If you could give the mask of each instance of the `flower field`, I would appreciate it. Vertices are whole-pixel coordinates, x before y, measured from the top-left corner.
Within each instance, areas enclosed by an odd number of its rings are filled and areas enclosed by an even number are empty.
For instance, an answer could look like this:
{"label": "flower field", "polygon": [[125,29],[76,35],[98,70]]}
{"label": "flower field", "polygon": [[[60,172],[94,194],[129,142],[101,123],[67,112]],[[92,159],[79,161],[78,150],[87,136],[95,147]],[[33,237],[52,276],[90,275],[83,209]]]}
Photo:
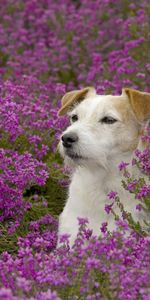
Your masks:
{"label": "flower field", "polygon": [[[67,234],[62,237],[62,246],[56,250],[58,221],[58,216],[63,208],[67,193],[67,188],[69,180],[69,170],[65,167],[57,150],[60,135],[69,122],[67,116],[58,118],[57,113],[60,107],[60,100],[66,91],[87,86],[94,86],[99,94],[120,94],[123,87],[130,87],[143,91],[150,91],[149,85],[150,81],[149,44],[148,40],[150,36],[149,29],[148,0],[129,1],[101,0],[90,1],[86,0],[1,0],[0,7],[0,163],[0,300],[101,300],[150,300],[150,224],[145,221],[145,228],[134,221],[131,215],[124,211],[123,205],[116,192],[111,190],[108,196],[108,204],[104,209],[106,214],[113,213],[117,223],[118,229],[112,233],[108,232],[106,222],[101,225],[99,237],[93,236],[86,219],[79,219],[80,228],[78,236],[73,248],[69,249],[68,238]],[[147,145],[143,152],[137,149],[132,165],[137,165],[147,177],[147,181],[142,177],[135,181],[132,177],[125,162],[121,162],[119,167],[124,176],[123,184],[124,188],[134,195],[142,203],[137,205],[136,209],[141,210],[145,207],[150,213],[150,187],[147,183],[150,177],[150,128],[148,127],[143,138]],[[116,202],[124,217],[120,220],[113,210],[113,202]]]}

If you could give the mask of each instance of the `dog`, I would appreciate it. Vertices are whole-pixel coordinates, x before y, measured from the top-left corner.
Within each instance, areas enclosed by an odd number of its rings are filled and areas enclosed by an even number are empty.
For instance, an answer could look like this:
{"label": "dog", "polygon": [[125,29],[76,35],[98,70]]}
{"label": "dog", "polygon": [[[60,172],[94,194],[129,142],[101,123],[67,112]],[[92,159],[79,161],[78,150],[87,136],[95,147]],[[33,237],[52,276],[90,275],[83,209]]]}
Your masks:
{"label": "dog", "polygon": [[[60,154],[64,157],[65,164],[72,166],[74,170],[72,176],[69,188],[69,192],[65,207],[59,218],[59,223],[58,240],[61,235],[66,233],[70,235],[69,243],[72,247],[78,232],[78,217],[88,218],[90,227],[95,235],[100,235],[100,227],[103,222],[108,222],[108,230],[112,231],[117,227],[113,214],[106,214],[104,210],[105,204],[109,202],[107,195],[112,190],[117,192],[124,206],[125,210],[131,213],[135,221],[142,221],[146,217],[144,211],[138,211],[136,208],[138,201],[121,186],[122,177],[117,165],[122,161],[131,162],[133,157],[133,153],[139,144],[140,138],[143,133],[143,129],[150,118],[150,94],[132,89],[128,88],[124,88],[121,95],[98,95],[93,87],[87,87],[80,90],[77,90],[66,93],[62,99],[62,106],[59,111],[58,115],[61,116],[69,113],[71,124],[63,133],[59,145]],[[121,213],[118,209],[117,214]]]}

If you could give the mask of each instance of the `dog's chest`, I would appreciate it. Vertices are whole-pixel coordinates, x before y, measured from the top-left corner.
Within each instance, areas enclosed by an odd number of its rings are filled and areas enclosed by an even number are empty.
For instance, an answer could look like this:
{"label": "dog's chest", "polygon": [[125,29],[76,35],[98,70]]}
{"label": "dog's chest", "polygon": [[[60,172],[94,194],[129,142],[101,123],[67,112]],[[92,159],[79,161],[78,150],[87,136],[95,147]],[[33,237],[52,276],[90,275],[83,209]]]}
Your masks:
{"label": "dog's chest", "polygon": [[[136,210],[136,204],[138,204],[133,195],[128,192],[122,187],[121,182],[122,179],[119,173],[113,172],[109,174],[102,173],[96,172],[89,172],[85,169],[75,173],[72,179],[69,190],[69,197],[66,206],[67,212],[69,213],[71,212],[72,217],[87,217],[91,226],[96,234],[99,229],[99,225],[103,222],[108,221],[108,227],[111,231],[115,226],[115,222],[114,217],[111,213],[107,214],[105,210],[105,205],[113,203],[108,198],[107,194],[111,191],[116,191],[123,205],[125,210],[131,213],[135,220],[142,220],[143,215]],[[121,212],[116,203],[113,207],[117,215],[121,216]]]}
{"label": "dog's chest", "polygon": [[[104,211],[105,204],[110,202],[109,201],[107,195],[109,191],[114,188],[115,191],[117,185],[118,187],[120,183],[120,178],[115,178],[115,181],[110,178],[106,178],[103,173],[104,172],[98,173],[93,171],[93,173],[86,170],[80,170],[75,173],[72,179],[69,190],[69,197],[68,201],[69,201],[68,205],[72,205],[71,206],[75,213],[76,212],[77,212],[81,215],[92,218],[100,217]],[[111,185],[111,189],[110,188]]]}
{"label": "dog's chest", "polygon": [[[59,235],[63,233],[67,233],[71,234],[71,243],[73,243],[78,231],[78,224],[77,217],[88,218],[89,223],[89,227],[92,229],[94,234],[99,235],[101,225],[104,221],[108,223],[108,229],[111,231],[115,229],[116,227],[115,219],[112,213],[107,214],[105,210],[105,205],[113,203],[108,198],[107,194],[111,191],[117,191],[125,210],[131,213],[135,221],[142,221],[144,216],[140,212],[136,210],[136,206],[137,202],[132,195],[127,192],[121,185],[121,178],[120,174],[114,171],[108,174],[101,172],[93,171],[85,169],[78,169],[74,174],[69,188],[69,196],[64,209],[60,217],[59,224]],[[113,208],[118,216],[121,216],[122,214],[120,210],[116,204],[113,207]]]}

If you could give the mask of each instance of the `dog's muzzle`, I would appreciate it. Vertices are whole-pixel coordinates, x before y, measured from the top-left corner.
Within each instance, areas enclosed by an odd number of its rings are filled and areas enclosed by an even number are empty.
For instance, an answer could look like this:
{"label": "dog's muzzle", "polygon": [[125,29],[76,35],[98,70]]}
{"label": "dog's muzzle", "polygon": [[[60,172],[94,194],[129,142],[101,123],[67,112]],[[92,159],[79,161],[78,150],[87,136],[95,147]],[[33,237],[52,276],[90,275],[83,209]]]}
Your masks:
{"label": "dog's muzzle", "polygon": [[78,140],[78,137],[76,133],[67,133],[63,135],[61,139],[62,139],[62,143],[65,148],[72,148]]}
{"label": "dog's muzzle", "polygon": [[88,158],[82,156],[77,150],[78,146],[77,143],[78,145],[78,139],[79,141],[78,135],[74,132],[69,132],[71,133],[66,133],[61,137],[63,148],[64,146],[64,154],[70,158],[75,161],[84,160]]}

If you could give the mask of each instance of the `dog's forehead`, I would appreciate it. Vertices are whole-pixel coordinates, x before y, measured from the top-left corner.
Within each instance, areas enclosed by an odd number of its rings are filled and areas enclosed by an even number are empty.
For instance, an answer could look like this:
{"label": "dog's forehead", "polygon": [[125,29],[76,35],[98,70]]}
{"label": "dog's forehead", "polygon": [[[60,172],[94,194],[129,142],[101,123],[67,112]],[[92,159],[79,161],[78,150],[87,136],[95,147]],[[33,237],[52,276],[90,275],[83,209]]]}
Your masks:
{"label": "dog's forehead", "polygon": [[77,104],[76,111],[78,112],[84,116],[95,114],[100,114],[98,115],[105,114],[111,112],[119,116],[122,116],[125,112],[125,111],[129,110],[129,105],[127,97],[126,97],[123,95],[118,96],[108,95],[96,95],[96,96],[88,98],[83,101],[78,105]]}

